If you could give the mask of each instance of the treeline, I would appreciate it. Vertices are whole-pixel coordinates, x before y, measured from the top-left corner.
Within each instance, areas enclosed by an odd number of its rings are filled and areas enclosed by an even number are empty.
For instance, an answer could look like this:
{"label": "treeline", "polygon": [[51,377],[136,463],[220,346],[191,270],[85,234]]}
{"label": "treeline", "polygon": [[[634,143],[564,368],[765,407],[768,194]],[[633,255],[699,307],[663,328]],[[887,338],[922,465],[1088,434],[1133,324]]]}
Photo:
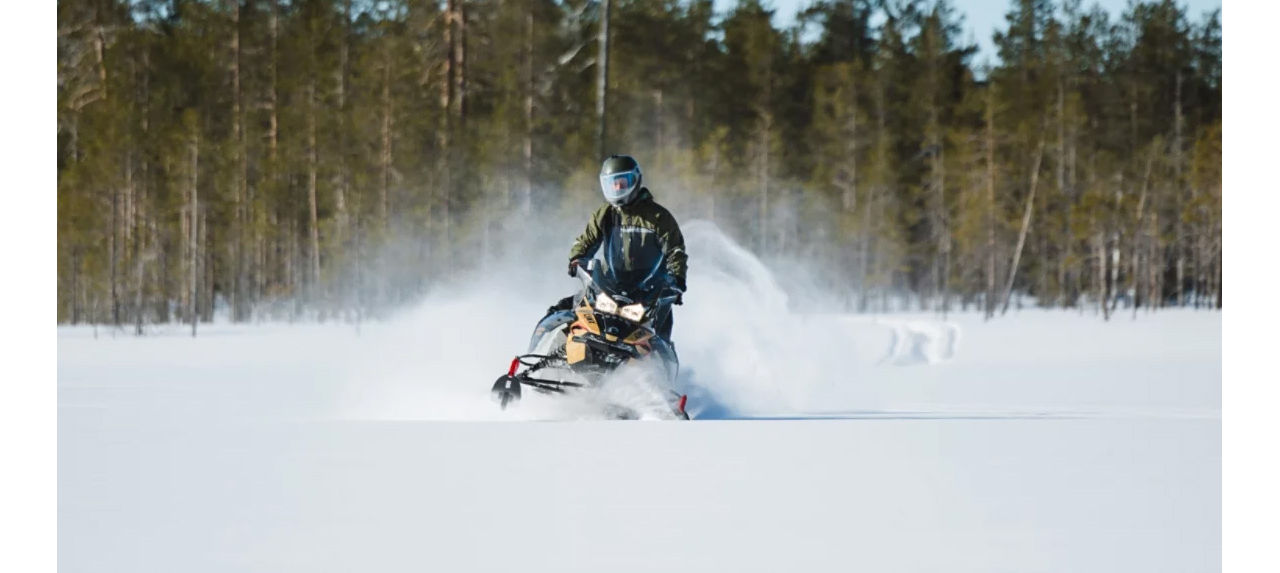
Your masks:
{"label": "treeline", "polygon": [[136,325],[181,320],[197,324],[225,311],[232,319],[379,314],[522,239],[517,231],[542,218],[584,219],[599,200],[595,176],[602,153],[637,155],[655,192],[681,219],[710,218],[769,260],[804,262],[854,310],[877,310],[905,297],[920,309],[983,308],[990,316],[1021,295],[1047,306],[1090,306],[1108,315],[1120,308],[1221,304],[1221,31],[1218,13],[1192,16],[1173,1],[1131,3],[1118,19],[1078,1],[1015,0],[995,38],[998,62],[977,62],[961,31],[962,14],[946,0],[831,0],[814,2],[788,30],[775,28],[759,0],[742,0],[728,14],[716,15],[709,0],[224,0],[59,0],[58,13],[58,321]]}

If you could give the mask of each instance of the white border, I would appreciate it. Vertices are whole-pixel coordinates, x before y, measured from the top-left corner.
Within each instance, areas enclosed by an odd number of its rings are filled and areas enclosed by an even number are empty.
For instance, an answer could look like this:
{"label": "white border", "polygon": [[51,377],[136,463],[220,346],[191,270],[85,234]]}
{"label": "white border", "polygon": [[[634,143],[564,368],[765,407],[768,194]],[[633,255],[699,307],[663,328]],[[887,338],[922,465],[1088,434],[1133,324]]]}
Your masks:
{"label": "white border", "polygon": [[[1276,469],[1277,429],[1276,366],[1269,364],[1276,335],[1269,326],[1280,323],[1272,301],[1277,284],[1276,217],[1280,215],[1277,177],[1280,125],[1277,121],[1275,24],[1280,21],[1280,9],[1273,3],[1228,1],[1224,7],[1224,173],[1225,305],[1223,317],[1223,565],[1225,571],[1280,571],[1280,558],[1274,550],[1278,530],[1273,521],[1280,512]],[[0,472],[0,545],[0,571],[56,571],[56,341],[52,316],[56,289],[56,171],[53,167],[55,83],[51,60],[38,57],[39,46],[53,47],[49,35],[56,25],[55,2],[16,3],[7,7],[4,33],[0,35],[7,89],[0,92],[7,115],[2,143],[4,164],[15,169],[6,174],[6,199],[0,212],[0,246],[6,271],[0,289],[7,303],[5,383],[0,384],[0,432],[5,469]]]}
{"label": "white border", "polygon": [[0,457],[4,461],[0,482],[0,571],[56,571],[56,505],[57,501],[56,448],[56,240],[56,171],[54,150],[56,145],[56,53],[38,57],[42,49],[55,48],[56,2],[32,2],[7,5],[0,40],[0,53],[4,54],[4,90],[0,91],[5,113],[4,129],[0,139],[6,171],[3,206],[0,210],[0,255],[4,270],[0,291],[6,303],[4,333],[0,348],[4,348],[0,392]]}
{"label": "white border", "polygon": [[1223,225],[1224,245],[1223,390],[1223,571],[1280,571],[1280,560],[1275,549],[1280,530],[1274,523],[1280,508],[1278,490],[1276,410],[1280,408],[1275,387],[1280,378],[1274,365],[1277,315],[1274,304],[1277,275],[1276,232],[1280,203],[1277,199],[1278,135],[1275,26],[1280,16],[1276,3],[1235,1],[1223,7],[1224,125]]}

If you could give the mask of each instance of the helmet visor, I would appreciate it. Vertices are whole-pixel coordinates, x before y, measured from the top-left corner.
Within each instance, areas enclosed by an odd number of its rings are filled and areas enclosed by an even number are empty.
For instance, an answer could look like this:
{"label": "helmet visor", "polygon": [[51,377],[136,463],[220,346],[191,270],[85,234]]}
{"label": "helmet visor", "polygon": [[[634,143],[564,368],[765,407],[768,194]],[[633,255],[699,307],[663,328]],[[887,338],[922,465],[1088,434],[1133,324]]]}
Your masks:
{"label": "helmet visor", "polygon": [[635,188],[639,179],[639,174],[637,170],[599,176],[602,191],[606,199],[611,203],[616,203],[626,198]]}

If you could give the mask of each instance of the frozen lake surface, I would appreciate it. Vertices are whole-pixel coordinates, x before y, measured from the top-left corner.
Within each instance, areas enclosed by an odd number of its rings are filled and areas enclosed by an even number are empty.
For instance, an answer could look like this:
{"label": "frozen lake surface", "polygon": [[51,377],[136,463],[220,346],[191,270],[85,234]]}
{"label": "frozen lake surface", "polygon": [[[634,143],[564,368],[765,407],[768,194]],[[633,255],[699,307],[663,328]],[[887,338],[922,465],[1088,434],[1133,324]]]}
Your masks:
{"label": "frozen lake surface", "polygon": [[402,321],[375,325],[209,327],[194,341],[178,327],[140,338],[81,328],[59,330],[59,564],[62,571],[650,571],[670,568],[747,571],[1211,571],[1220,568],[1220,314],[1179,310],[1104,322],[1088,313],[1027,311],[986,324],[978,316],[790,316],[824,339],[823,348],[791,355],[802,364],[787,372],[781,360],[749,353],[750,340],[719,347],[748,356],[740,361],[715,354],[718,345],[695,334],[703,319],[691,315],[676,331],[684,360],[715,405],[693,424],[557,420],[555,410],[535,406],[501,414],[485,394],[522,335],[466,352],[468,332],[441,333],[426,327],[434,316],[466,311],[463,304],[428,306]]}

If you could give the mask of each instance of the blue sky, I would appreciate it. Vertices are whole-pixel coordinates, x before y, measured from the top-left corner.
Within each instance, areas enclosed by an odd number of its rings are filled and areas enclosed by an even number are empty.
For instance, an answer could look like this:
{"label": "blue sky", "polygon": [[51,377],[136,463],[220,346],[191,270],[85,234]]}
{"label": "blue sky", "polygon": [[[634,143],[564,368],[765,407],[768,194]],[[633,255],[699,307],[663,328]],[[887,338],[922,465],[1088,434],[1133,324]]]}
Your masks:
{"label": "blue sky", "polygon": [[[1004,26],[1004,15],[1012,4],[1012,0],[953,0],[953,4],[964,17],[964,26],[968,31],[962,40],[969,41],[969,33],[979,46],[979,52],[971,62],[978,64],[988,57],[994,65],[996,56],[991,37],[995,30]],[[789,26],[794,23],[796,13],[802,8],[811,4],[814,0],[764,0],[766,5],[771,2],[776,11],[774,17],[774,24],[780,26]],[[1186,8],[1192,22],[1199,22],[1204,13],[1221,7],[1221,0],[1178,0]],[[1085,0],[1083,4],[1086,9],[1096,3],[1110,11],[1116,17],[1123,11],[1129,0]],[[715,0],[715,5],[718,11],[727,12],[738,0]]]}

